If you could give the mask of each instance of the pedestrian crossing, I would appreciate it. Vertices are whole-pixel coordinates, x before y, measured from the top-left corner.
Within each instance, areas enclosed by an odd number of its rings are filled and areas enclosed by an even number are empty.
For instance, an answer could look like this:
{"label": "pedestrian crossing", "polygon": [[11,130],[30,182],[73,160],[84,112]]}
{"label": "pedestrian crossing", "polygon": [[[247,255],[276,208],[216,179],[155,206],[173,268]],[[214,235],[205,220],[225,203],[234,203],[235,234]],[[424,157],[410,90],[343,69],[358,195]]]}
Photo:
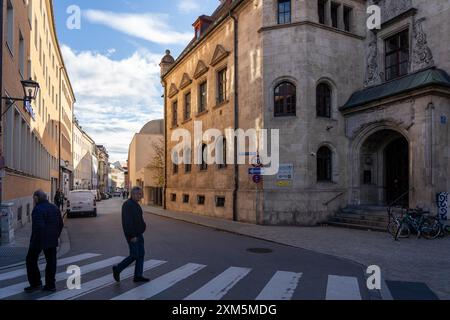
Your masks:
{"label": "pedestrian crossing", "polygon": [[[250,288],[241,283],[255,280],[251,276],[259,276],[258,269],[233,266],[220,270],[203,264],[189,263],[174,266],[166,261],[153,259],[144,262],[144,272],[155,272],[158,276],[152,278],[150,274],[151,281],[144,284],[135,284],[130,289],[129,284],[134,274],[134,264],[121,273],[121,283],[115,283],[112,274],[112,266],[119,263],[124,257],[119,256],[104,258],[97,254],[86,253],[58,260],[58,266],[62,267],[74,264],[80,265],[82,278],[81,289],[67,289],[66,282],[69,276],[65,271],[56,274],[57,287],[62,290],[46,295],[39,293],[35,296],[23,294],[23,289],[29,285],[26,279],[26,268],[0,273],[0,299],[25,299],[48,300],[75,300],[93,297],[104,300],[145,300],[154,298],[161,294],[187,285],[189,292],[181,300],[219,300],[227,298],[233,298],[232,294],[242,290],[248,290],[249,299],[262,300],[292,300],[301,290],[311,290],[311,285],[305,285],[305,274],[297,272],[276,270],[267,277],[267,273],[262,277],[263,281]],[[322,290],[321,296],[327,300],[361,300],[360,284],[358,278],[338,275],[326,275],[322,284],[315,285],[315,290]],[[83,264],[87,259],[99,259],[94,262],[90,261]],[[107,295],[99,298],[98,292]],[[46,266],[40,265],[41,270]]]}

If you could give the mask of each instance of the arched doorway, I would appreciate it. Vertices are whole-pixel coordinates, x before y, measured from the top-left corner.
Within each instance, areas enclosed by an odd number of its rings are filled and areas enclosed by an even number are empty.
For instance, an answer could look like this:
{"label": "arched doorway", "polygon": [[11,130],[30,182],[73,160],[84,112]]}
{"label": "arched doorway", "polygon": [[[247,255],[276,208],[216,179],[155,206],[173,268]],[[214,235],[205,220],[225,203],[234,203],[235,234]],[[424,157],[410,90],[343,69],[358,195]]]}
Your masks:
{"label": "arched doorway", "polygon": [[405,205],[409,204],[408,190],[410,189],[409,184],[410,161],[409,156],[409,144],[406,138],[400,133],[391,129],[382,129],[369,135],[361,145],[359,152],[359,166],[360,204],[367,205],[386,206],[397,200],[397,204]]}

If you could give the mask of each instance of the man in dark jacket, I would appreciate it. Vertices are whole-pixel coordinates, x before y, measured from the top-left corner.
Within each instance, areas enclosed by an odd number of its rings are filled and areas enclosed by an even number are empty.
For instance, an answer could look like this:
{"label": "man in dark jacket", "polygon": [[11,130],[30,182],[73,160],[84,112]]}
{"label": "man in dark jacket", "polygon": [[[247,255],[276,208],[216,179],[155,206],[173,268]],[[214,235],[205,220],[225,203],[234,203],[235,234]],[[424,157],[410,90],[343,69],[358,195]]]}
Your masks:
{"label": "man in dark jacket", "polygon": [[122,222],[124,234],[129,246],[130,255],[118,265],[113,267],[113,273],[114,279],[118,282],[120,282],[120,273],[134,262],[136,262],[135,267],[134,282],[147,282],[150,280],[143,277],[143,267],[145,254],[144,241],[143,235],[146,229],[146,224],[143,218],[143,212],[139,202],[143,198],[142,188],[136,187],[131,190],[131,198],[124,203],[122,207]]}
{"label": "man in dark jacket", "polygon": [[47,196],[42,190],[38,190],[33,195],[35,206],[32,212],[32,231],[29,250],[26,259],[27,274],[30,287],[25,288],[26,292],[31,293],[42,288],[41,276],[38,264],[39,256],[43,250],[46,259],[45,282],[44,291],[52,292],[56,291],[55,281],[55,277],[57,266],[57,259],[56,257],[58,244],[58,240],[61,234],[63,227],[63,222],[60,210],[48,201]]}
{"label": "man in dark jacket", "polygon": [[55,194],[54,200],[54,204],[59,208],[63,209],[64,201],[64,194],[60,191],[62,190],[58,189]]}

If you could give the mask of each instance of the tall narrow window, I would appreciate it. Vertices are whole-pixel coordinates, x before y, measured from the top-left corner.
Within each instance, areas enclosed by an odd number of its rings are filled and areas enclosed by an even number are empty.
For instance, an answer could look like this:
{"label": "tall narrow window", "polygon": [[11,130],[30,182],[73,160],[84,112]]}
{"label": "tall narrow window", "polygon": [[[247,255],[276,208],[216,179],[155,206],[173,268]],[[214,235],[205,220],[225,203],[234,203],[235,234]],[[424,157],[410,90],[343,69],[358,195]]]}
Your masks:
{"label": "tall narrow window", "polygon": [[199,167],[201,171],[206,171],[208,167],[207,162],[207,146],[206,144],[202,144],[201,147],[200,152],[201,150],[201,162]]}
{"label": "tall narrow window", "polygon": [[336,3],[332,2],[331,5],[331,15],[332,25],[334,28],[338,28],[339,24],[338,23],[338,13],[340,5]]}
{"label": "tall narrow window", "polygon": [[285,116],[296,115],[296,87],[292,83],[288,82],[283,82],[276,87],[274,91],[274,98],[275,116]]}
{"label": "tall narrow window", "polygon": [[410,53],[409,46],[409,31],[405,30],[387,39],[385,43],[385,67],[386,81],[391,80],[407,74],[408,72],[409,57]]}
{"label": "tall narrow window", "polygon": [[326,1],[328,0],[318,0],[318,9],[319,23],[322,24],[326,24]]}
{"label": "tall narrow window", "polygon": [[343,11],[344,17],[344,25],[345,31],[351,32],[352,14],[352,8],[344,6],[344,13]]}
{"label": "tall narrow window", "polygon": [[226,73],[227,75],[227,70],[226,68],[218,72],[218,96],[217,101],[219,104],[225,102],[227,98],[227,78]]}
{"label": "tall narrow window", "polygon": [[178,124],[177,114],[178,112],[178,103],[176,100],[172,105],[172,127],[176,127]]}
{"label": "tall narrow window", "polygon": [[191,94],[190,92],[185,95],[184,106],[184,120],[186,121],[190,119],[191,117]]}
{"label": "tall narrow window", "polygon": [[327,147],[324,146],[319,149],[317,155],[317,180],[320,182],[331,182],[332,180],[332,154],[331,150]]}
{"label": "tall narrow window", "polygon": [[207,83],[206,81],[202,83],[201,83],[199,87],[199,100],[198,113],[202,113],[202,112],[206,111],[207,105]]}
{"label": "tall narrow window", "polygon": [[283,24],[290,23],[291,21],[291,1],[289,0],[278,0],[278,24]]}
{"label": "tall narrow window", "polygon": [[219,139],[216,147],[216,151],[218,167],[220,169],[226,168],[227,166],[227,140],[223,137]]}
{"label": "tall narrow window", "polygon": [[26,75],[25,72],[25,42],[22,34],[19,30],[19,69],[23,79]]}
{"label": "tall narrow window", "polygon": [[190,173],[192,170],[192,163],[191,150],[190,148],[186,148],[183,152],[183,157],[185,169],[185,173]]}
{"label": "tall narrow window", "polygon": [[329,85],[324,83],[322,83],[317,86],[316,91],[316,107],[317,115],[318,117],[322,117],[331,118],[331,98],[332,94],[331,89]]}
{"label": "tall narrow window", "polygon": [[8,0],[7,3],[7,36],[6,41],[7,39],[7,44],[11,52],[14,52],[14,10],[12,4],[10,0]]}

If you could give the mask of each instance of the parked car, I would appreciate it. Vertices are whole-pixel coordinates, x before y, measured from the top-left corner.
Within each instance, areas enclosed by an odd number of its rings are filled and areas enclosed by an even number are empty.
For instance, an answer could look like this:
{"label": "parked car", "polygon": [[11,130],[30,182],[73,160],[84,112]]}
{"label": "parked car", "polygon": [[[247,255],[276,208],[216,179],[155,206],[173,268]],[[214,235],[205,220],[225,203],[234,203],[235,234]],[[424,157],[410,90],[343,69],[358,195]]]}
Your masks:
{"label": "parked car", "polygon": [[101,196],[102,200],[104,200],[111,199],[112,197],[112,195],[108,193],[102,192],[101,191]]}
{"label": "parked car", "polygon": [[67,198],[67,217],[71,218],[76,215],[81,215],[79,216],[86,215],[96,217],[97,215],[96,200],[94,194],[89,190],[77,190],[70,192]]}
{"label": "parked car", "polygon": [[94,196],[96,201],[99,202],[103,199],[102,198],[99,190],[91,190],[91,192],[92,192]]}

